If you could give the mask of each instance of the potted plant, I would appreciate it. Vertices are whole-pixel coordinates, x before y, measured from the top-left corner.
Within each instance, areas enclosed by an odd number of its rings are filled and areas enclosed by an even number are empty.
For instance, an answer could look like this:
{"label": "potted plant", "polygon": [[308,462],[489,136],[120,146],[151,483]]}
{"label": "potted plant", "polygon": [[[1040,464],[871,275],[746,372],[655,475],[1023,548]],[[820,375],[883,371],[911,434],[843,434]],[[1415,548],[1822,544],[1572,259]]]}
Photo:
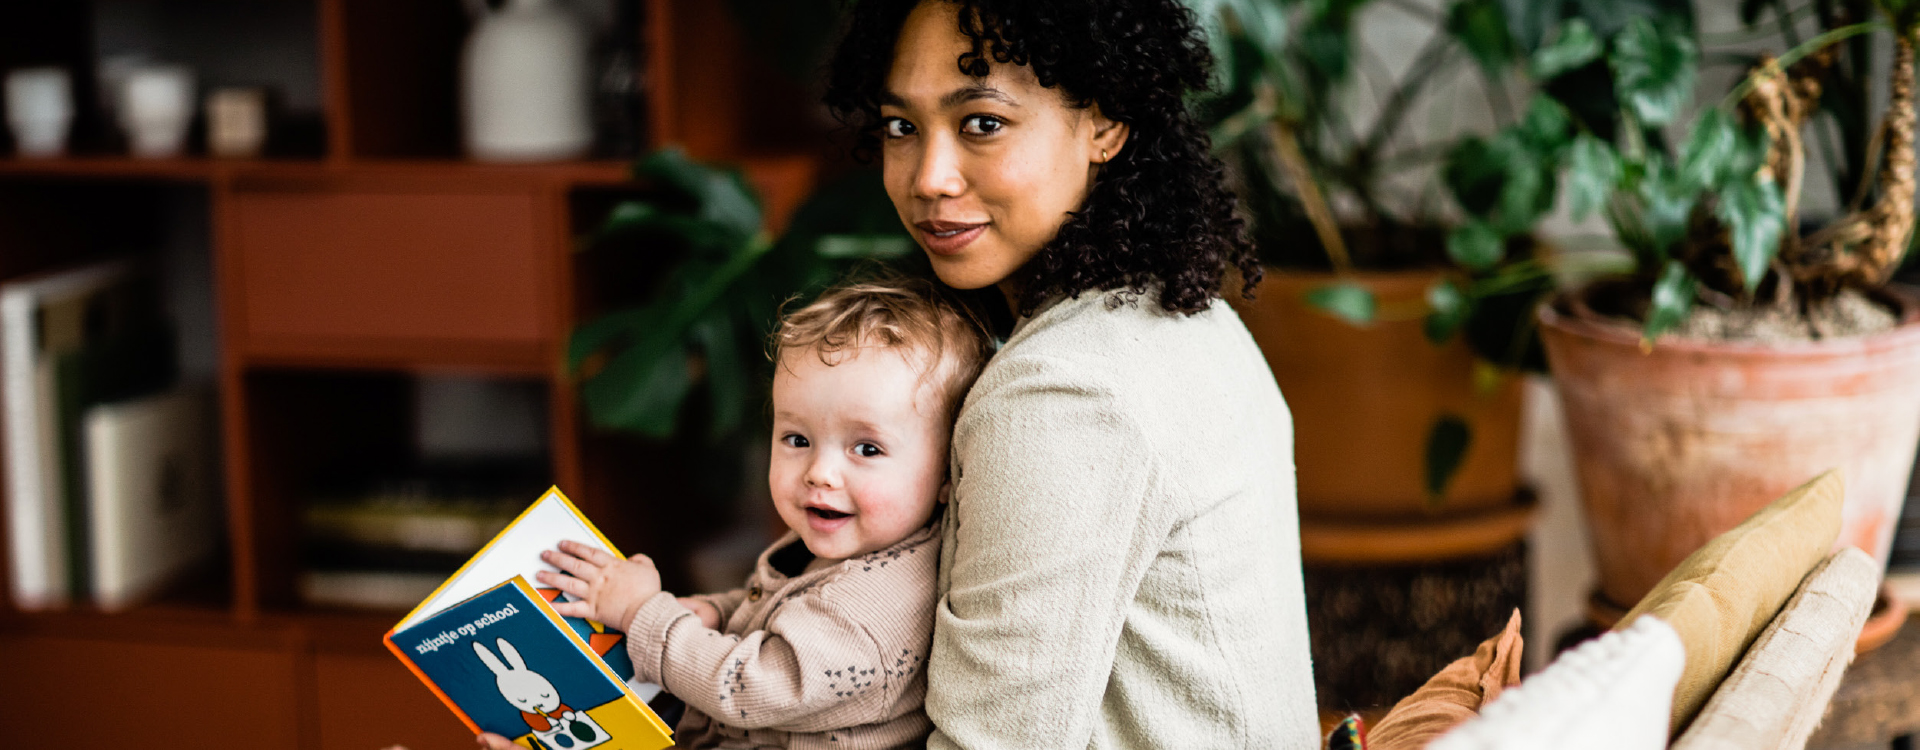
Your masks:
{"label": "potted plant", "polygon": [[[1531,150],[1521,156],[1562,170],[1574,213],[1598,210],[1632,258],[1631,272],[1567,292],[1539,310],[1540,327],[1566,413],[1601,578],[1596,610],[1629,605],[1695,548],[1825,468],[1843,467],[1848,486],[1842,541],[1866,549],[1884,564],[1920,433],[1920,306],[1885,283],[1912,240],[1914,190],[1913,34],[1918,3],[1879,2],[1877,21],[1865,3],[1815,3],[1824,31],[1776,58],[1761,57],[1733,91],[1693,116],[1680,138],[1668,138],[1693,94],[1698,50],[1690,24],[1675,16],[1639,17],[1608,31],[1577,17],[1557,25],[1540,108],[1550,137],[1514,141]],[[1825,107],[1860,127],[1857,150],[1832,148],[1826,161],[1851,197],[1829,221],[1804,223],[1799,215],[1814,121]],[[1877,30],[1890,30],[1894,56],[1888,106],[1870,114],[1860,93],[1877,78],[1854,42]],[[1463,155],[1452,168],[1464,171],[1502,162]]]}
{"label": "potted plant", "polygon": [[1480,71],[1495,110],[1504,109],[1504,66],[1514,53],[1497,1],[1463,0],[1435,9],[1401,2],[1384,11],[1426,31],[1427,39],[1404,73],[1379,89],[1377,115],[1360,130],[1346,120],[1360,67],[1379,66],[1354,33],[1362,3],[1243,0],[1192,0],[1202,19],[1209,21],[1223,79],[1220,93],[1200,106],[1213,125],[1214,143],[1235,176],[1267,272],[1256,300],[1234,302],[1265,353],[1293,413],[1303,550],[1310,559],[1382,562],[1448,558],[1500,550],[1524,534],[1529,514],[1516,499],[1520,387],[1512,371],[1538,359],[1538,353],[1512,344],[1533,298],[1548,287],[1543,276],[1483,291],[1483,305],[1453,307],[1451,317],[1433,316],[1435,290],[1450,290],[1446,238],[1451,218],[1439,199],[1438,166],[1461,136],[1421,132],[1408,124],[1436,82],[1469,66]]}

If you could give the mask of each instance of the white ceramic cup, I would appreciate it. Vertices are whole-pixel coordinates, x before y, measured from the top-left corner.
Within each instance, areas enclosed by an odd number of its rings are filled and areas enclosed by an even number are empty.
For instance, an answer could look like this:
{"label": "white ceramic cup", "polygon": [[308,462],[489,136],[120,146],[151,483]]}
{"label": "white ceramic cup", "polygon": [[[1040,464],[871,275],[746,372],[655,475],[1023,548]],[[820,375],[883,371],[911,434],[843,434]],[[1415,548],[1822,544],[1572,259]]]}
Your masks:
{"label": "white ceramic cup", "polygon": [[65,152],[69,130],[74,117],[74,104],[69,73],[65,69],[56,67],[19,68],[8,73],[5,80],[5,100],[6,118],[13,134],[18,153],[25,157],[57,157]]}
{"label": "white ceramic cup", "polygon": [[146,158],[177,157],[184,153],[188,131],[195,109],[195,86],[192,72],[184,66],[161,65],[140,68],[129,72],[124,86],[119,114],[122,126],[128,136],[133,156]]}

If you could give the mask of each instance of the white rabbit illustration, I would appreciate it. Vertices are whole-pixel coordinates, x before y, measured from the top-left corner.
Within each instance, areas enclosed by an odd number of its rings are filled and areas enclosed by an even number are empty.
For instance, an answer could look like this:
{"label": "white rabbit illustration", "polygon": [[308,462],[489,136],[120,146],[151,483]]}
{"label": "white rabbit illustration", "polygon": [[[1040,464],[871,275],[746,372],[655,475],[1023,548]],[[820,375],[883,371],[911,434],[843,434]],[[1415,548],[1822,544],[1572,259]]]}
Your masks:
{"label": "white rabbit illustration", "polygon": [[472,644],[478,656],[495,675],[497,687],[502,696],[518,709],[534,734],[547,744],[555,747],[577,750],[602,744],[611,738],[585,711],[577,711],[563,703],[556,688],[542,675],[528,669],[518,650],[504,638],[498,638],[496,643],[504,663],[480,642]]}

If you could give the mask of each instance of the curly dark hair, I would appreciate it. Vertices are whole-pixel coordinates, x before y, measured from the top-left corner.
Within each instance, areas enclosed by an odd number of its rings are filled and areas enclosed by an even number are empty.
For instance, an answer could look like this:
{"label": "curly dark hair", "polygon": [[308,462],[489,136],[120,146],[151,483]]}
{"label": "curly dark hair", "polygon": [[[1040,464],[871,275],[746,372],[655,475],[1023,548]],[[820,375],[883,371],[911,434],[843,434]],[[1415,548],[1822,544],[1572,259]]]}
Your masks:
{"label": "curly dark hair", "polygon": [[[989,74],[988,60],[1030,67],[1041,85],[1061,90],[1071,107],[1098,105],[1105,116],[1131,127],[1126,148],[1103,166],[1081,210],[1072,213],[1055,237],[1012,277],[1019,290],[1019,315],[1029,315],[1050,298],[1100,290],[1116,292],[1109,304],[1119,305],[1159,284],[1159,305],[1170,312],[1196,314],[1218,297],[1228,269],[1239,269],[1247,298],[1263,275],[1219,160],[1210,155],[1209,138],[1187,109],[1186,94],[1208,86],[1213,60],[1192,12],[1174,0],[923,0],[957,4],[960,31],[972,40],[972,49],[955,60],[962,73],[978,78]],[[879,148],[880,100],[905,18],[922,0],[859,0],[831,65],[825,103],[856,135],[855,155],[870,160]]]}

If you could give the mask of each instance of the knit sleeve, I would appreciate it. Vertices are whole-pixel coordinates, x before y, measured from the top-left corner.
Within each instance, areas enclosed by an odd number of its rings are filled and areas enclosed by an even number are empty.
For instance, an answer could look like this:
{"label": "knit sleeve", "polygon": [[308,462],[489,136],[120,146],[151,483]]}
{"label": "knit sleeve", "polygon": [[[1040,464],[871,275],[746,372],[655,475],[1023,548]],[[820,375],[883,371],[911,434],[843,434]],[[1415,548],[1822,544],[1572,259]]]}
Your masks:
{"label": "knit sleeve", "polygon": [[764,629],[733,635],[705,628],[692,613],[679,606],[670,596],[662,593],[644,604],[629,629],[629,644],[638,679],[655,681],[693,708],[723,723],[744,728],[770,728],[794,732],[818,732],[885,720],[901,681],[885,679],[881,647],[866,629],[827,597],[803,594],[783,603]]}
{"label": "knit sleeve", "polygon": [[719,614],[719,619],[722,629],[746,599],[748,591],[744,588],[711,594],[701,594],[691,595],[690,598],[706,602],[715,608]]}
{"label": "knit sleeve", "polygon": [[1025,357],[999,364],[995,378],[977,385],[957,426],[953,445],[957,473],[947,522],[952,524],[942,555],[946,587],[937,605],[926,708],[936,727],[929,748],[1086,748],[1091,740],[1128,608],[1167,531],[1166,511],[1146,503],[1156,464],[1145,434],[1114,389],[1102,386],[1101,375],[1054,359]]}

